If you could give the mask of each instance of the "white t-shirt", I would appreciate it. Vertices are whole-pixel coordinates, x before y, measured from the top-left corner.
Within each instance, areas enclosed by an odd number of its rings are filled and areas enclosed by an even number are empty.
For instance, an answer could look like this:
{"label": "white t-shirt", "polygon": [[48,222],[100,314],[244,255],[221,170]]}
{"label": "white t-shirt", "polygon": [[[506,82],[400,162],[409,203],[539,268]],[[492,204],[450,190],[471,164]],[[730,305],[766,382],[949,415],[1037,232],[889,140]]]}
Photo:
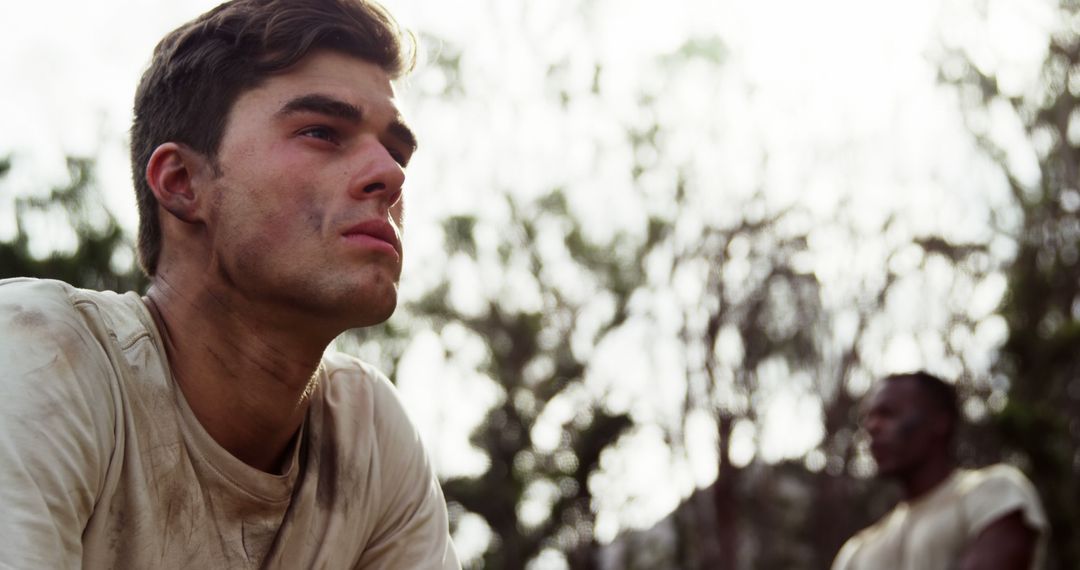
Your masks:
{"label": "white t-shirt", "polygon": [[850,538],[841,549],[833,563],[832,570],[949,570],[956,567],[965,549],[987,526],[1005,516],[1020,511],[1025,523],[1040,535],[1032,568],[1040,568],[1046,536],[1047,521],[1036,491],[1027,478],[1016,468],[1001,463],[978,470],[957,470],[937,487],[914,501],[903,501],[876,523]]}
{"label": "white t-shirt", "polygon": [[138,295],[81,291],[60,282],[16,279],[0,283],[0,568],[264,568],[460,569],[449,535],[444,498],[419,437],[401,405],[390,382],[367,365],[341,354],[328,354],[308,413],[283,476],[250,468],[217,444],[200,425],[172,379],[157,327]]}

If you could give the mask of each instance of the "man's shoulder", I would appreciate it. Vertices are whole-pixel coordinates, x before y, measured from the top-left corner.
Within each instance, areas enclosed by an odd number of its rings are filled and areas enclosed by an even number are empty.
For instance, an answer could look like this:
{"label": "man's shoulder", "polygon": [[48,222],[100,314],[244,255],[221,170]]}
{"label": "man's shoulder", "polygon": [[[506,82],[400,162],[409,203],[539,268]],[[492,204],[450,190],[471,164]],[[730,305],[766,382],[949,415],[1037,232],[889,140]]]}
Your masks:
{"label": "man's shoulder", "polygon": [[[81,289],[58,280],[27,278],[0,279],[0,330],[6,331],[7,340],[25,340],[46,339],[53,335],[65,336],[74,333],[88,333],[94,337],[95,321],[106,321],[108,330],[137,327],[139,319],[127,296],[107,291],[103,292]],[[113,336],[123,331],[115,330]]]}
{"label": "man's shoulder", "polygon": [[73,302],[73,294],[77,290],[69,285],[59,281],[22,278],[0,280],[0,331],[4,331],[4,341],[9,343],[22,341],[35,342],[51,339],[58,340],[74,332],[86,328],[81,317]]}
{"label": "man's shoulder", "polygon": [[859,554],[868,544],[872,544],[880,540],[888,524],[889,519],[896,514],[896,506],[873,523],[855,533],[844,542],[834,559],[832,570],[850,570],[862,567],[855,561]]}
{"label": "man's shoulder", "polygon": [[323,397],[340,412],[344,412],[356,419],[363,418],[365,423],[373,424],[374,430],[373,435],[383,444],[390,446],[419,440],[418,430],[407,411],[396,388],[384,374],[372,365],[350,355],[329,351],[322,357],[328,382],[322,391]]}
{"label": "man's shoulder", "polygon": [[350,355],[338,352],[329,351],[322,357],[328,383],[324,391],[325,397],[351,405],[359,405],[368,403],[374,407],[377,414],[388,412],[403,411],[397,391],[386,375],[370,364]]}
{"label": "man's shoulder", "polygon": [[327,351],[323,357],[322,364],[333,389],[339,391],[343,390],[354,392],[362,390],[393,390],[392,386],[386,376],[373,366],[353,356],[344,353],[333,351]]}
{"label": "man's shoulder", "polygon": [[[115,375],[100,342],[76,305],[76,289],[58,281],[23,279],[0,280],[0,395],[0,480],[4,481],[0,527],[15,537],[7,542],[17,545],[35,545],[38,551],[15,557],[17,567],[76,567],[79,557],[78,542],[103,488],[116,444],[118,400],[114,389]],[[28,561],[59,553],[60,538],[68,551],[52,563]],[[5,554],[18,554],[10,548]]]}
{"label": "man's shoulder", "polygon": [[27,310],[39,311],[57,318],[78,318],[78,306],[88,304],[100,307],[110,311],[119,310],[131,312],[129,296],[134,294],[123,295],[110,291],[98,291],[79,288],[59,280],[17,277],[17,278],[0,279],[0,306],[16,311]]}
{"label": "man's shoulder", "polygon": [[[8,422],[5,428],[32,418],[35,423],[57,431],[68,429],[89,433],[91,418],[104,418],[113,414],[113,390],[116,374],[108,353],[107,339],[78,306],[79,290],[59,281],[27,279],[8,279],[0,282],[0,392],[6,394],[0,403],[0,416]],[[102,425],[111,425],[110,421],[102,419]]]}
{"label": "man's shoulder", "polygon": [[29,310],[45,310],[62,314],[66,312],[72,312],[71,295],[76,289],[69,284],[59,281],[45,279],[25,278],[0,279],[0,305],[10,310],[17,311],[25,308]]}
{"label": "man's shoulder", "polygon": [[1027,525],[1041,532],[1047,525],[1046,517],[1035,487],[1022,471],[1013,466],[1005,464],[997,464],[964,473],[958,486],[961,492],[963,508],[970,525],[971,533],[975,535],[989,524],[1001,517],[1015,511],[1019,511]]}
{"label": "man's shoulder", "polygon": [[1011,465],[1003,463],[998,463],[981,468],[964,471],[959,479],[958,487],[963,494],[968,494],[974,492],[987,492],[992,495],[997,494],[1001,489],[1014,488],[1024,493],[1034,492],[1034,487],[1026,475],[1019,469]]}

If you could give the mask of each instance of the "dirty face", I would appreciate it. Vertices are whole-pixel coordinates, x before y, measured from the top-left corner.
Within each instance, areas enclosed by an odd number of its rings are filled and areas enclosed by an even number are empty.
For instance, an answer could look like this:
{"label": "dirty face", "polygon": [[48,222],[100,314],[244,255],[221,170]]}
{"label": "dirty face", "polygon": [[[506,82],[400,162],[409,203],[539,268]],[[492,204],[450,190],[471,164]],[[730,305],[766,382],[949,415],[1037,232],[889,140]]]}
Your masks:
{"label": "dirty face", "polygon": [[379,66],[341,54],[326,51],[313,53],[285,73],[275,75],[240,96],[232,107],[216,159],[218,173],[209,184],[211,205],[208,227],[213,278],[240,292],[248,300],[289,307],[343,321],[347,327],[372,325],[388,318],[396,306],[398,280],[402,262],[401,233],[403,172],[415,148],[415,138],[401,118],[390,79]]}
{"label": "dirty face", "polygon": [[942,412],[932,406],[915,381],[903,378],[881,382],[865,402],[861,424],[869,436],[871,443],[870,449],[877,465],[879,477],[901,477],[918,469],[943,445],[947,445],[948,420]]}

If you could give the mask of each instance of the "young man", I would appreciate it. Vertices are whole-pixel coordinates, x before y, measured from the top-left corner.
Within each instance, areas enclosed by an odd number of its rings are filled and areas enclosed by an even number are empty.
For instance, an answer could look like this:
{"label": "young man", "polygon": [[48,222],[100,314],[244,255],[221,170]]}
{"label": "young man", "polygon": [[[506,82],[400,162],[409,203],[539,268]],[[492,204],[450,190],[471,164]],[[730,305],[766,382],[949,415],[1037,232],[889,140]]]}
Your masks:
{"label": "young man", "polygon": [[386,320],[394,309],[402,256],[400,236],[404,171],[417,142],[397,110],[391,80],[408,70],[413,52],[389,13],[369,0],[233,0],[177,29],[161,41],[136,93],[132,143],[133,169],[140,214],[139,258],[152,283],[145,297],[79,290],[58,282],[17,279],[0,283],[0,561],[15,568],[286,568],[442,569],[459,567],[449,538],[445,501],[417,433],[385,377],[355,359],[323,351],[337,334]]}
{"label": "young man", "polygon": [[951,447],[959,416],[956,392],[951,385],[925,372],[891,375],[880,382],[865,404],[863,427],[871,439],[871,452],[877,464],[879,476],[899,482],[905,498],[881,520],[849,539],[834,560],[833,570],[954,570],[997,569],[1026,570],[1036,567],[1047,525],[1037,494],[1024,475],[1011,466],[997,465],[978,470],[956,469]]}

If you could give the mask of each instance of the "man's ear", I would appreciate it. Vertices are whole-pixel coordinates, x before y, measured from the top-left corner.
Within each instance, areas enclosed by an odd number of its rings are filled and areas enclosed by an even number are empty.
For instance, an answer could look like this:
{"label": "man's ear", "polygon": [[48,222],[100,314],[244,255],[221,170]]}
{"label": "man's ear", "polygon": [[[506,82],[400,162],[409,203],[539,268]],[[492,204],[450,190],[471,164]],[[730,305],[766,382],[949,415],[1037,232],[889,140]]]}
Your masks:
{"label": "man's ear", "polygon": [[148,161],[146,171],[146,180],[158,203],[168,212],[182,221],[189,223],[197,223],[203,221],[202,203],[205,199],[198,182],[206,178],[202,175],[207,172],[208,160],[200,153],[185,145],[173,142],[160,144],[154,151]]}

